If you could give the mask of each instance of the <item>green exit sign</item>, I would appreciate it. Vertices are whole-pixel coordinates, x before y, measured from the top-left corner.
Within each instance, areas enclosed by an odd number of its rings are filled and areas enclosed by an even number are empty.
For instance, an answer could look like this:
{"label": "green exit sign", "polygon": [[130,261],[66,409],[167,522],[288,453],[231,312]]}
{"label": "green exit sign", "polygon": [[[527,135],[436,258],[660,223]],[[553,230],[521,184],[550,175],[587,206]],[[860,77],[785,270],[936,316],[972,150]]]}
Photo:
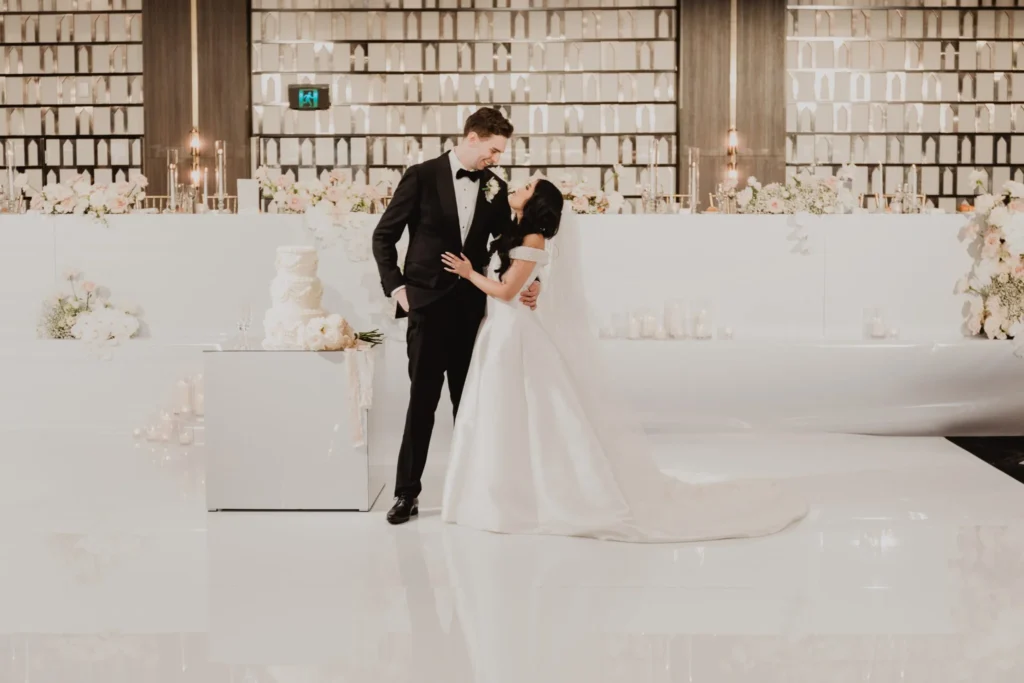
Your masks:
{"label": "green exit sign", "polygon": [[289,88],[289,103],[290,109],[297,110],[322,110],[330,108],[330,91],[328,86],[291,85]]}

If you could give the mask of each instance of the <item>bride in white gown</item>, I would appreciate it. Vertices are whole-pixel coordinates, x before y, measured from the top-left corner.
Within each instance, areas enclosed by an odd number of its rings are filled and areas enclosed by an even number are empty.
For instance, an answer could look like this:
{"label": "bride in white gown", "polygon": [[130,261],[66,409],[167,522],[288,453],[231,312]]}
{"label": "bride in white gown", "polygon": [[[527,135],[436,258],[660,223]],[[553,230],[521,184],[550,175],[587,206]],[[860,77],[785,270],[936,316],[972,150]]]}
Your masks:
{"label": "bride in white gown", "polygon": [[[486,317],[480,327],[457,418],[443,496],[443,521],[495,532],[578,536],[630,542],[677,542],[767,535],[781,530],[806,515],[806,503],[777,482],[755,480],[693,485],[661,473],[647,450],[641,430],[630,423],[624,412],[610,407],[596,345],[584,307],[576,217],[567,209],[564,222],[562,193],[547,180],[537,179],[510,197],[509,204],[518,216],[514,233],[495,239],[489,275],[476,274],[466,259],[447,253],[443,258],[447,269],[469,280],[488,296]],[[518,294],[536,279],[548,264],[538,313],[519,303]]]}

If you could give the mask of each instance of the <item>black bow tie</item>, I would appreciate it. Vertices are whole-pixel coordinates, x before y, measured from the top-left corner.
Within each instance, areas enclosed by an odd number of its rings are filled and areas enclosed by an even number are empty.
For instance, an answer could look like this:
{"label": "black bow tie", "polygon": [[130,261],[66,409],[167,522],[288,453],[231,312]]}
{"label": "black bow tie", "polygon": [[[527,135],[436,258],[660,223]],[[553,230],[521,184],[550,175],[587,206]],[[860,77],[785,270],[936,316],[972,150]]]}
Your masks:
{"label": "black bow tie", "polygon": [[456,179],[469,178],[471,181],[476,182],[480,181],[484,173],[482,170],[471,171],[464,169],[458,169],[456,173]]}

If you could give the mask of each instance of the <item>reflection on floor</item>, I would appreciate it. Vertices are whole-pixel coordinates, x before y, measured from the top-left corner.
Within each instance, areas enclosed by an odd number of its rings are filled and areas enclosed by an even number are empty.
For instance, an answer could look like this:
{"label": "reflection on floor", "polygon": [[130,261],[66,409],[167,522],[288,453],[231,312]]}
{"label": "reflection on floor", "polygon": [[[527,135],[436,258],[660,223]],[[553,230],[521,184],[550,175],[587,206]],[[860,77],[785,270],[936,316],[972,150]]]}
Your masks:
{"label": "reflection on floor", "polygon": [[[431,509],[418,521],[395,529],[384,523],[382,509],[368,514],[204,513],[202,452],[157,453],[117,433],[5,432],[0,481],[0,681],[43,683],[294,683],[422,681],[429,683],[591,683],[895,681],[1020,682],[1024,651],[1024,487],[945,440],[813,436],[685,437],[659,443],[659,462],[679,476],[700,481],[741,475],[781,477],[810,499],[810,518],[778,536],[756,540],[668,546],[635,546],[573,539],[499,536],[446,526]],[[440,483],[435,470],[423,504],[436,505]]]}

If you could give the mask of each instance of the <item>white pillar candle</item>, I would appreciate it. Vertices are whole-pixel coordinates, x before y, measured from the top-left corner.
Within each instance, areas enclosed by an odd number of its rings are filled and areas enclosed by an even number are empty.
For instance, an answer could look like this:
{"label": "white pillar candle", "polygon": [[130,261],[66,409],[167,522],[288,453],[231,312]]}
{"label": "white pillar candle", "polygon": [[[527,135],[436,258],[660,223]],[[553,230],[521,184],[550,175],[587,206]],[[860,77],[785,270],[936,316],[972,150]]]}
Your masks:
{"label": "white pillar candle", "polygon": [[191,384],[188,380],[182,379],[177,382],[175,386],[174,399],[174,408],[176,412],[187,414],[191,413],[193,409],[192,392]]}
{"label": "white pillar candle", "polygon": [[194,441],[194,432],[192,427],[184,427],[179,430],[178,436],[178,440],[181,445],[191,445]]}
{"label": "white pillar candle", "polygon": [[658,325],[657,318],[653,315],[644,316],[642,332],[643,336],[649,338],[654,337],[657,331]]}
{"label": "white pillar candle", "polygon": [[642,332],[642,322],[639,316],[635,315],[631,315],[629,319],[627,335],[629,339],[640,339]]}
{"label": "white pillar candle", "polygon": [[886,335],[885,325],[881,318],[876,316],[871,321],[871,333],[874,338],[884,338]]}
{"label": "white pillar candle", "polygon": [[669,334],[664,325],[658,325],[653,338],[660,340],[665,340],[669,338]]}
{"label": "white pillar candle", "polygon": [[13,141],[9,141],[7,147],[6,154],[6,158],[8,182],[8,199],[12,202],[15,198],[15,155],[13,145]]}
{"label": "white pillar candle", "polygon": [[160,422],[158,431],[161,441],[169,441],[176,430],[176,420],[173,415],[167,412],[162,412],[160,418]]}

